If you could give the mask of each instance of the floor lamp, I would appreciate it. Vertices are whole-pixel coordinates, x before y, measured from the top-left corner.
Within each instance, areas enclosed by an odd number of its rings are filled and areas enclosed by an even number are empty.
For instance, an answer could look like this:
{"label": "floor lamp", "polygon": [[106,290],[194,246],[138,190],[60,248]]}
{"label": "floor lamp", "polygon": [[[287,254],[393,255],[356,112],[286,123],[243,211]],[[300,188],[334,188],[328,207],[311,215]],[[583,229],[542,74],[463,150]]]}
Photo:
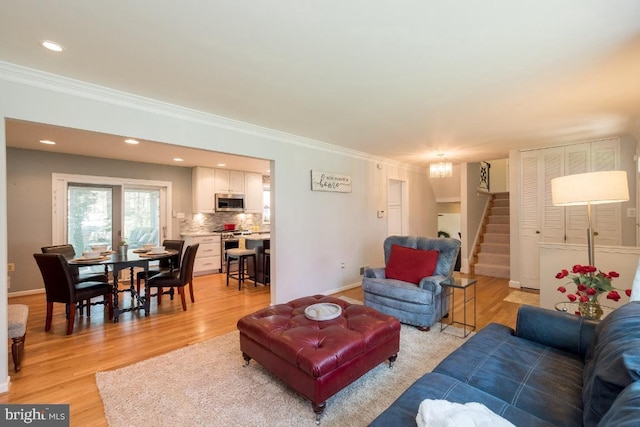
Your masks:
{"label": "floor lamp", "polygon": [[629,201],[627,175],[625,171],[602,171],[588,173],[569,175],[552,179],[551,183],[552,205],[557,206],[575,206],[586,205],[588,221],[587,238],[589,265],[594,266],[594,247],[591,212],[591,205]]}

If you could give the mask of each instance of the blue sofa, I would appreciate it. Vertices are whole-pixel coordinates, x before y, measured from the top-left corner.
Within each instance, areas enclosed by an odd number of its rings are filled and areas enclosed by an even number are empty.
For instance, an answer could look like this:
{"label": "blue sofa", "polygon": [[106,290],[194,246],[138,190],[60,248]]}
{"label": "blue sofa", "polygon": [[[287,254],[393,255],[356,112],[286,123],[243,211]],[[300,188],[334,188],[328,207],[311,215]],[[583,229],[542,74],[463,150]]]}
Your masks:
{"label": "blue sofa", "polygon": [[[418,327],[426,331],[441,319],[442,313],[449,313],[449,298],[444,300],[445,307],[441,307],[441,283],[446,280],[452,280],[455,265],[460,249],[460,240],[445,238],[433,238],[410,236],[388,236],[383,243],[385,259],[385,268],[370,268],[365,271],[362,282],[364,294],[364,304],[373,308],[385,314],[396,317],[400,322]],[[420,283],[412,283],[387,277],[386,267],[388,267],[393,245],[424,251],[438,251],[437,261],[433,275],[421,278]]]}
{"label": "blue sofa", "polygon": [[570,314],[525,305],[520,308],[515,331],[503,325],[491,324],[481,330],[439,364],[433,371],[420,378],[387,409],[373,421],[372,426],[415,426],[420,403],[425,399],[441,399],[458,403],[478,402],[517,426],[640,426],[640,302],[630,302],[614,311],[598,324]]}

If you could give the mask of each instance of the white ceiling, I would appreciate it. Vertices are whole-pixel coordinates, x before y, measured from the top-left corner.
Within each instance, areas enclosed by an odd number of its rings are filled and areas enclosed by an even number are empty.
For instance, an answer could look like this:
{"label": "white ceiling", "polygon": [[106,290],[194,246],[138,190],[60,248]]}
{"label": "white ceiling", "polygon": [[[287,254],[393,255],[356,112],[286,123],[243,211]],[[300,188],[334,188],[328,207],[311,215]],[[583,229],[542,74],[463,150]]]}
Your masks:
{"label": "white ceiling", "polygon": [[[509,148],[530,147],[627,133],[638,128],[640,111],[640,0],[437,1],[419,0],[280,0],[276,1],[120,0],[99,3],[92,1],[3,0],[0,16],[0,60],[8,62],[365,152],[424,167],[440,151],[456,162],[506,158]],[[46,38],[63,44],[65,51],[58,54],[46,51],[38,44]]]}

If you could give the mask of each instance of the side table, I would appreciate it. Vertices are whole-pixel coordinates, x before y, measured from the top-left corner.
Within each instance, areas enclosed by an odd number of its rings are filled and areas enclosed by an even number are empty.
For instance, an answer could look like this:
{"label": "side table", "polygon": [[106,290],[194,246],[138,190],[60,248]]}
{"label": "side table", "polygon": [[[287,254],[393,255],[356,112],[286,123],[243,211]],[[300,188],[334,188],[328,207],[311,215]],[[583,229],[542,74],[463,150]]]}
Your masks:
{"label": "side table", "polygon": [[[450,311],[449,309],[450,322],[445,324],[441,318],[440,329],[441,333],[449,326],[455,323],[463,326],[463,338],[466,338],[470,332],[476,329],[476,286],[477,280],[469,278],[460,278],[458,279],[452,279],[453,282],[444,281],[439,284],[442,286],[441,297],[441,317],[445,315],[445,302],[447,297],[450,297]],[[454,315],[455,289],[461,289],[463,293],[463,322],[455,321]],[[467,302],[473,302],[473,323],[469,323],[467,319]],[[469,297],[466,290],[473,287],[473,296]]]}
{"label": "side table", "polygon": [[[565,301],[567,302],[557,302],[554,306],[557,311],[560,311],[575,315],[575,314],[579,315],[579,303],[577,302]],[[601,320],[613,311],[615,310],[615,308],[601,305],[602,311],[603,309],[603,314],[599,320],[595,320],[597,321]]]}

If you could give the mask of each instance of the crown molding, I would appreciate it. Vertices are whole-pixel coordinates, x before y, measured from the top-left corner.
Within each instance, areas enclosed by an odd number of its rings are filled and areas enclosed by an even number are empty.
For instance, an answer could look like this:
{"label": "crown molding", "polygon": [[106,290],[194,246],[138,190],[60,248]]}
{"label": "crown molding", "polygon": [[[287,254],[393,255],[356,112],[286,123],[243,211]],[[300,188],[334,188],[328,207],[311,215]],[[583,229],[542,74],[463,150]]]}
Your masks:
{"label": "crown molding", "polygon": [[425,173],[427,170],[412,164],[405,163],[355,150],[350,149],[325,142],[243,122],[137,95],[101,86],[6,62],[0,61],[0,79],[7,81],[96,101],[165,116],[195,123],[257,136],[277,141],[364,160],[375,163],[380,163]]}

